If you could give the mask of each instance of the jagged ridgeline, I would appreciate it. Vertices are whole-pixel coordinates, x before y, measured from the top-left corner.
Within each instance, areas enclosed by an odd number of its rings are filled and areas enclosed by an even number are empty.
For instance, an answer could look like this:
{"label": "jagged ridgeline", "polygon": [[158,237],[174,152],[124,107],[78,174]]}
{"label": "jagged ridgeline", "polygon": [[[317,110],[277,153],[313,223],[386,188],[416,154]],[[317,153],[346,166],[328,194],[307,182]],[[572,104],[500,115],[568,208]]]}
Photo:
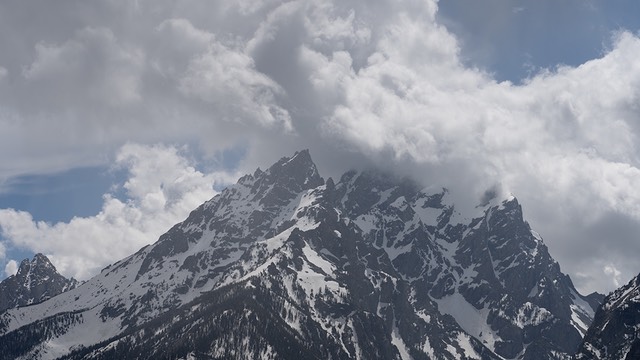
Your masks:
{"label": "jagged ridgeline", "polygon": [[348,172],[337,182],[321,178],[307,150],[279,161],[265,171],[257,170],[194,210],[189,217],[161,236],[157,242],[112,265],[82,285],[35,305],[9,309],[0,315],[0,356],[9,359],[355,359],[563,359],[572,356],[580,345],[601,298],[581,295],[550,255],[540,236],[524,221],[521,206],[514,197],[487,199],[474,214],[459,214],[446,189],[424,190],[413,182],[374,171]]}
{"label": "jagged ridgeline", "polygon": [[597,359],[604,360],[633,360],[640,359],[640,274],[627,284],[608,295],[596,313],[592,325],[587,333],[576,357],[577,360]]}
{"label": "jagged ridgeline", "polygon": [[14,307],[30,305],[41,302],[68,290],[75,288],[79,283],[74,279],[68,279],[58,273],[56,269],[45,255],[39,253],[34,256],[32,260],[26,259],[21,262],[16,274],[8,277],[0,283],[0,312]]}

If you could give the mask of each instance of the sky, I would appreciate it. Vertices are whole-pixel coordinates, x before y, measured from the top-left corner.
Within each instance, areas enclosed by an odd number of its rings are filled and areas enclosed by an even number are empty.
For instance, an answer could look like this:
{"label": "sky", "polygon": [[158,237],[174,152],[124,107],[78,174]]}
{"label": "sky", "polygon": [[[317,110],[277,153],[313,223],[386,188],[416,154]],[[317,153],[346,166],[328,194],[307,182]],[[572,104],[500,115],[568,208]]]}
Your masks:
{"label": "sky", "polygon": [[109,264],[150,243],[199,205],[245,174],[307,147],[324,177],[335,177],[355,166],[376,166],[416,178],[426,186],[447,186],[461,208],[476,205],[488,188],[517,196],[528,222],[543,238],[553,256],[582,293],[609,292],[640,273],[640,165],[638,148],[640,129],[640,23],[638,1],[570,0],[444,0],[342,0],[132,1],[28,0],[0,2],[0,167],[0,274],[0,278],[14,273],[20,261],[38,252],[48,255],[61,273],[84,281]]}

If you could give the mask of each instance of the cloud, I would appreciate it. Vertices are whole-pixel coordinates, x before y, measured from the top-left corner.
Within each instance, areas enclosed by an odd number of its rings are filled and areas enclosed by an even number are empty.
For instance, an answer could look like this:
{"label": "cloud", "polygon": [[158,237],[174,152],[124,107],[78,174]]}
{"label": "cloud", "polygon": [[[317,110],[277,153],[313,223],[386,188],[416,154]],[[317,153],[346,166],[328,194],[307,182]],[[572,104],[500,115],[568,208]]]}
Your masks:
{"label": "cloud", "polygon": [[[325,123],[325,129],[334,136],[340,136],[364,152],[390,152],[396,160],[407,158],[423,165],[427,178],[443,164],[457,163],[467,170],[446,171],[435,179],[455,185],[457,172],[469,181],[455,190],[479,194],[488,187],[487,181],[498,181],[521,199],[535,225],[544,226],[540,231],[544,234],[546,228],[565,226],[573,229],[592,225],[610,213],[627,214],[640,221],[639,172],[637,154],[637,127],[634,113],[640,102],[638,90],[640,74],[633,59],[640,53],[640,39],[629,33],[617,34],[614,49],[604,56],[575,68],[565,67],[538,75],[522,86],[494,82],[483,73],[465,68],[447,57],[455,58],[455,51],[436,52],[437,65],[428,64],[426,69],[406,61],[416,53],[433,53],[425,45],[401,38],[389,31],[367,66],[356,72],[349,68],[348,55],[336,53],[332,58],[321,58],[316,84],[337,84],[334,93],[344,94]],[[581,239],[574,235],[566,239],[557,238],[558,232],[548,231],[548,242],[558,257],[570,272],[576,271],[578,258],[572,258],[571,249],[581,243],[603,241],[590,236]],[[633,260],[621,254],[634,245],[614,230],[606,236],[620,241],[616,246],[618,258],[627,264]],[[584,289],[611,288],[610,282],[595,268],[590,284],[578,283]],[[420,26],[405,18],[402,26],[409,28]],[[601,253],[585,255],[590,259],[601,258]],[[551,219],[544,215],[550,210],[557,218]],[[387,52],[386,43],[398,44]],[[564,240],[572,245],[555,245]],[[409,29],[398,33],[412,34]],[[455,49],[449,44],[444,49]]]}
{"label": "cloud", "polygon": [[52,224],[34,220],[29,213],[10,209],[0,209],[0,226],[3,238],[13,246],[47,254],[61,273],[81,279],[85,279],[94,274],[101,268],[136,251],[143,246],[153,242],[177,222],[184,220],[190,211],[215,195],[212,185],[229,183],[234,176],[223,173],[205,174],[195,169],[176,147],[129,144],[121,147],[114,166],[125,168],[130,176],[122,186],[126,193],[126,199],[120,200],[110,193],[104,195],[104,202],[101,210],[97,215],[89,217],[75,217],[71,221]]}
{"label": "cloud", "polygon": [[16,261],[14,260],[9,260],[6,265],[5,268],[5,274],[7,277],[16,274],[18,269],[18,265]]}
{"label": "cloud", "polygon": [[615,287],[617,287],[621,286],[620,279],[620,278],[622,274],[618,269],[616,269],[614,265],[609,264],[609,265],[604,266],[603,271],[605,275],[610,276]]}
{"label": "cloud", "polygon": [[[50,6],[47,19],[29,17],[24,2],[0,4],[0,12],[17,14],[0,23],[0,63],[5,70],[0,83],[0,179],[108,162],[123,144],[191,144],[214,158],[229,149],[245,148],[237,171],[252,171],[300,148],[310,148],[323,174],[333,176],[350,167],[364,163],[384,166],[419,177],[427,185],[435,183],[449,187],[461,203],[476,204],[488,188],[496,186],[519,197],[530,223],[541,233],[561,265],[584,291],[612,289],[611,278],[601,269],[614,263],[622,281],[636,274],[632,231],[640,222],[640,200],[637,115],[640,102],[640,39],[631,32],[620,31],[602,56],[577,66],[554,66],[516,84],[497,81],[494,75],[467,64],[465,46],[439,19],[438,1],[246,1],[223,4],[191,0],[177,4],[167,1],[90,4],[80,7],[69,1]],[[126,202],[108,194],[99,215],[58,224],[36,223],[25,213],[2,209],[3,230],[16,244],[53,255],[67,273],[83,277],[108,260],[100,254],[110,241],[125,254],[150,241],[204,198],[210,175],[187,170],[191,166],[171,147],[126,145],[115,160],[130,171]],[[73,249],[72,243],[94,243],[94,248]],[[630,226],[610,226],[622,218]],[[159,177],[170,179],[159,187]],[[503,11],[511,16],[512,5]]]}
{"label": "cloud", "polygon": [[119,43],[110,29],[86,27],[78,31],[73,37],[62,44],[50,44],[39,42],[35,45],[35,60],[23,69],[23,76],[26,81],[33,84],[31,89],[39,89],[39,93],[31,94],[38,100],[55,109],[55,105],[70,103],[66,97],[73,96],[73,101],[82,100],[90,102],[94,106],[98,104],[116,107],[139,101],[141,97],[139,91],[141,70],[140,68],[144,61],[142,53],[133,48],[128,48]]}
{"label": "cloud", "polygon": [[[291,120],[288,111],[275,104],[275,95],[281,92],[279,86],[268,77],[263,74],[253,70],[253,60],[245,54],[230,49],[220,44],[214,44],[206,53],[190,62],[185,75],[180,79],[179,89],[182,94],[194,97],[213,106],[221,120],[243,122],[247,116],[250,120],[256,120],[263,125],[279,124],[286,130],[292,130]],[[232,107],[230,114],[218,109],[226,106]]]}
{"label": "cloud", "polygon": [[[247,40],[217,36],[205,28],[195,26],[190,19],[171,16],[165,4],[157,3],[144,19],[132,20],[127,12],[140,10],[123,5],[103,11],[114,16],[89,25],[84,18],[69,18],[64,26],[55,22],[31,23],[33,35],[24,37],[14,56],[0,55],[0,62],[13,82],[0,81],[0,125],[3,129],[0,139],[0,180],[24,174],[60,171],[73,167],[105,164],[110,154],[129,141],[141,143],[197,143],[212,156],[257,136],[262,136],[271,131],[289,133],[292,129],[290,113],[281,104],[284,95],[280,86],[267,75],[256,70],[254,61],[246,52]],[[0,45],[10,47],[15,46],[11,30],[0,34]],[[113,24],[125,21],[132,31],[123,33]],[[24,46],[31,50],[26,54],[20,53]],[[229,26],[237,23],[228,19]],[[18,29],[24,25],[14,24]]]}

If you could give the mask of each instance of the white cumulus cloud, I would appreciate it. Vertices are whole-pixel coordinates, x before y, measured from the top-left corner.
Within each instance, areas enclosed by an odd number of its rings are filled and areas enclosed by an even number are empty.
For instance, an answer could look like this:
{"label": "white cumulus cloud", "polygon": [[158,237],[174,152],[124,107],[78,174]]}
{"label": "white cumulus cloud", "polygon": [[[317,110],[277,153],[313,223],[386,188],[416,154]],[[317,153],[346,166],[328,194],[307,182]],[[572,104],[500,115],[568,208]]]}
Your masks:
{"label": "white cumulus cloud", "polygon": [[[10,209],[0,209],[0,226],[2,237],[13,246],[47,254],[61,273],[83,280],[95,274],[97,270],[136,251],[140,248],[153,242],[177,222],[184,220],[190,211],[216,194],[212,185],[229,182],[230,178],[224,173],[205,174],[195,169],[185,157],[175,147],[129,144],[120,148],[115,166],[123,167],[128,171],[129,177],[123,186],[126,191],[126,199],[121,200],[110,194],[105,194],[101,211],[93,217],[76,217],[68,222],[50,223],[35,221],[29,213]],[[8,264],[6,271],[13,270],[12,265]]]}
{"label": "white cumulus cloud", "polygon": [[7,277],[16,274],[18,269],[18,263],[14,260],[9,260],[6,265],[5,268],[5,274]]}

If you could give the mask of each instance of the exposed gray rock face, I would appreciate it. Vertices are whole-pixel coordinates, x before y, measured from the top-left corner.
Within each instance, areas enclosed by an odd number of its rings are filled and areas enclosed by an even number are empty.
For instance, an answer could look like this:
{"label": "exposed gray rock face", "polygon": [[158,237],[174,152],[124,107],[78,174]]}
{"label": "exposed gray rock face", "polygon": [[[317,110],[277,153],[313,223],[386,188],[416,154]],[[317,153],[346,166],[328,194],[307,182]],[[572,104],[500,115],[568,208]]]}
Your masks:
{"label": "exposed gray rock face", "polygon": [[345,175],[337,187],[343,191],[345,211],[364,231],[365,239],[387,252],[395,268],[414,291],[415,299],[412,305],[418,310],[431,301],[436,301],[440,312],[453,316],[466,333],[479,340],[494,353],[505,358],[536,359],[569,358],[577,349],[599,303],[596,295],[588,298],[579,294],[567,275],[562,273],[558,264],[550,255],[540,236],[524,220],[521,206],[513,196],[505,199],[490,198],[473,214],[458,214],[454,205],[447,202],[448,191],[428,193],[407,182],[390,181],[388,176],[372,173],[352,173]]}
{"label": "exposed gray rock face", "polygon": [[462,215],[445,189],[423,189],[414,182],[375,171],[348,172],[338,181],[322,180],[307,150],[282,159],[265,171],[257,170],[194,210],[186,220],[176,225],[153,244],[108,267],[84,285],[29,308],[11,309],[0,315],[0,354],[23,358],[118,359],[124,358],[271,359],[568,359],[578,347],[592,318],[597,299],[580,295],[549,254],[540,236],[524,221],[521,206],[515,198],[488,197],[472,211]]}
{"label": "exposed gray rock face", "polygon": [[596,313],[593,321],[576,356],[576,359],[587,359],[610,360],[617,359],[624,360],[640,359],[640,274],[627,284],[616,290],[605,298],[601,306]]}
{"label": "exposed gray rock face", "polygon": [[56,269],[45,255],[37,253],[32,260],[26,259],[22,261],[16,274],[8,277],[0,283],[0,312],[14,307],[30,305],[41,302],[75,287],[78,282],[74,279],[68,279],[58,273]]}

